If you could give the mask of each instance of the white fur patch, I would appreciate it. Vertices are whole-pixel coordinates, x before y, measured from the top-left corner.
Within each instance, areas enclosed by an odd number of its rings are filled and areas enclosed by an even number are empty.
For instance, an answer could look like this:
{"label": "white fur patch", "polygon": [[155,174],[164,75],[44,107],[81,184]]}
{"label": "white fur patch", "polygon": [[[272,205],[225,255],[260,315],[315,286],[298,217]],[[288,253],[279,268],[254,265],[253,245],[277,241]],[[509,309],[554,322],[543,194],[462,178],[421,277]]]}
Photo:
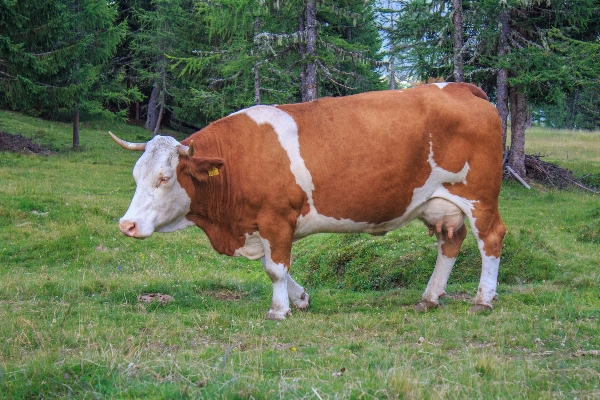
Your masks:
{"label": "white fur patch", "polygon": [[428,158],[428,162],[432,169],[429,177],[423,186],[414,190],[411,202],[407,209],[405,215],[411,215],[418,207],[429,199],[434,198],[441,198],[449,201],[457,206],[464,214],[471,213],[474,202],[452,194],[444,187],[440,184],[445,183],[455,184],[460,183],[466,184],[466,178],[470,168],[467,161],[460,172],[455,173],[445,170],[437,165],[434,159],[433,148],[432,142],[430,142],[430,150]]}
{"label": "white fur patch", "polygon": [[253,107],[240,111],[248,116],[259,125],[267,123],[271,125],[276,133],[280,143],[286,152],[290,160],[290,168],[295,178],[296,182],[304,191],[307,195],[310,206],[314,208],[312,194],[314,187],[311,174],[305,164],[304,160],[300,154],[300,149],[297,124],[289,114],[275,107],[262,105]]}
{"label": "white fur patch", "polygon": [[481,251],[482,257],[482,269],[480,281],[477,294],[473,302],[474,304],[487,305],[491,306],[496,295],[497,281],[500,259],[494,256],[485,256],[483,250]]}
{"label": "white fur patch", "polygon": [[237,257],[242,256],[250,260],[256,260],[261,258],[265,256],[265,248],[264,250],[262,239],[258,231],[251,234],[245,234],[246,237],[244,246],[242,248],[236,249],[233,255]]}
{"label": "white fur patch", "polygon": [[336,232],[340,233],[351,232],[369,232],[373,224],[358,222],[347,219],[337,219],[319,214],[314,205],[313,194],[314,186],[311,173],[306,166],[304,160],[301,156],[298,134],[298,126],[292,117],[284,111],[272,106],[256,106],[239,112],[245,114],[255,121],[258,125],[266,123],[270,124],[276,133],[281,144],[290,159],[290,169],[294,176],[297,184],[306,192],[309,208],[309,214],[299,217],[295,234],[295,238],[300,238],[316,232]]}
{"label": "white fur patch", "polygon": [[264,255],[261,259],[264,268],[271,280],[273,285],[273,295],[270,309],[266,315],[267,319],[281,320],[290,314],[288,287],[288,271],[284,264],[280,263],[276,263],[272,260],[271,253],[270,244],[267,239],[262,239],[261,238],[264,250]]}
{"label": "white fur patch", "polygon": [[445,289],[451,272],[456,260],[456,258],[447,257],[442,254],[441,249],[442,241],[438,241],[438,254],[435,267],[421,300],[427,301],[434,304],[438,304],[439,298],[445,294]]}

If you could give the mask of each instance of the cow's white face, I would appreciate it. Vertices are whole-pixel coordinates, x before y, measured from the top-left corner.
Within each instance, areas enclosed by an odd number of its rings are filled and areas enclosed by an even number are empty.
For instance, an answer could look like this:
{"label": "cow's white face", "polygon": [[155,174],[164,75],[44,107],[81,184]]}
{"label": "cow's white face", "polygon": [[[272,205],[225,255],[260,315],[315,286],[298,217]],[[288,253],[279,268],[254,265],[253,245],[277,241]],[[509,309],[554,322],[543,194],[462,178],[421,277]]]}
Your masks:
{"label": "cow's white face", "polygon": [[150,236],[155,232],[169,232],[185,228],[194,224],[185,218],[190,209],[191,200],[177,180],[176,172],[179,161],[178,149],[181,144],[172,137],[156,136],[146,144],[145,151],[134,167],[133,174],[137,187],[129,208],[125,214],[120,220],[120,228],[124,235],[142,239]]}

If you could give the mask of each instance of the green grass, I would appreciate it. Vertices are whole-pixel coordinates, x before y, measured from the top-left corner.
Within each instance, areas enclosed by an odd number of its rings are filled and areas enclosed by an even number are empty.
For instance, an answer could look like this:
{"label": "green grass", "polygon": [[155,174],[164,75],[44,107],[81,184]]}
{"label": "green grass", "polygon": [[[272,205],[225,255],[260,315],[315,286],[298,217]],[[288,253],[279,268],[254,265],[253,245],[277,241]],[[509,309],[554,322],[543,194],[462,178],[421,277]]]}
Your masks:
{"label": "green grass", "polygon": [[[141,129],[117,123],[93,122],[82,129],[82,151],[70,152],[70,126],[0,111],[0,130],[32,137],[57,152],[47,157],[0,153],[0,399],[66,398],[171,398],[311,398],[315,399],[394,398],[600,398],[600,358],[587,351],[600,349],[599,196],[589,193],[538,188],[530,191],[515,183],[505,182],[501,195],[501,211],[509,229],[500,274],[499,298],[493,311],[475,315],[467,312],[477,286],[479,262],[474,240],[469,236],[460,256],[441,308],[424,314],[413,311],[434,265],[435,248],[423,225],[416,223],[382,237],[362,235],[314,235],[295,244],[293,274],[312,296],[311,308],[279,323],[263,320],[270,303],[271,285],[259,262],[218,256],[199,229],[156,235],[142,242],[121,236],[116,221],[125,212],[134,190],[131,168],[139,155],[118,149],[105,133],[109,129],[128,140],[145,140],[150,135]],[[165,305],[138,303],[139,293],[168,293],[176,299]],[[583,155],[577,161],[587,169],[576,173],[600,173],[599,160]],[[529,143],[550,141],[553,135],[533,130],[527,134]],[[568,146],[569,136],[557,131]],[[595,140],[582,147],[599,146]]]}
{"label": "green grass", "polygon": [[577,177],[581,179],[583,183],[600,188],[600,132],[560,130],[552,129],[541,127],[530,127],[526,133],[526,141],[525,150],[527,154],[543,155],[543,160],[560,165],[574,172]]}
{"label": "green grass", "polygon": [[586,166],[595,172],[600,164],[600,132],[582,131],[559,130],[540,127],[531,127],[526,132],[526,153],[531,154],[540,154],[547,157],[544,158],[551,162],[565,165],[580,166]]}

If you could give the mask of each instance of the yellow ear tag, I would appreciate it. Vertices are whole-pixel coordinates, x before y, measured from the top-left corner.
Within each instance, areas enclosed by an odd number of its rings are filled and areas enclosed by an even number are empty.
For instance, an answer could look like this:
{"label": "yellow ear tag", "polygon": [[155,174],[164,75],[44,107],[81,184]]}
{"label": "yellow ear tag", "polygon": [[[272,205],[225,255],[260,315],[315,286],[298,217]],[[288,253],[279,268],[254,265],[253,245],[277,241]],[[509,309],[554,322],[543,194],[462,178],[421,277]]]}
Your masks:
{"label": "yellow ear tag", "polygon": [[212,167],[212,168],[208,170],[208,176],[214,176],[219,175],[219,171],[218,168],[214,167]]}

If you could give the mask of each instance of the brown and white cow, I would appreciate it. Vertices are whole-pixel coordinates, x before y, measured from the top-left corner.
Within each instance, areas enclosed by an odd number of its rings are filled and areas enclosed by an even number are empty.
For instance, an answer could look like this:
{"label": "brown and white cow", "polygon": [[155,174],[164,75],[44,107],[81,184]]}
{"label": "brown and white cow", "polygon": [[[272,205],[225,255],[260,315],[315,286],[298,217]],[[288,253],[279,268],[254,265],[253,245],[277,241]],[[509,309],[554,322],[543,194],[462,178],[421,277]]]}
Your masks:
{"label": "brown and white cow", "polygon": [[168,232],[195,225],[204,230],[214,248],[221,254],[260,259],[273,284],[272,304],[265,318],[280,320],[290,314],[290,302],[299,309],[307,309],[310,296],[288,275],[292,242],[311,234],[323,232],[384,234],[418,218],[437,236],[438,254],[435,268],[417,309],[437,307],[467,230],[463,222],[466,215],[478,243],[482,258],[482,273],[472,311],[491,309],[496,294],[497,278],[505,226],[498,212],[498,197],[501,185],[502,165],[501,125],[497,111],[482,90],[471,84],[444,83],[403,90],[374,92],[336,98],[325,98],[302,104],[271,106],[261,105],[242,110],[213,123],[180,143],[171,137],[157,136],[148,142],[139,144],[125,142],[113,136],[120,145],[131,150],[145,150],[132,171],[137,187],[129,209],[119,222],[124,235],[144,239],[156,232]]}

